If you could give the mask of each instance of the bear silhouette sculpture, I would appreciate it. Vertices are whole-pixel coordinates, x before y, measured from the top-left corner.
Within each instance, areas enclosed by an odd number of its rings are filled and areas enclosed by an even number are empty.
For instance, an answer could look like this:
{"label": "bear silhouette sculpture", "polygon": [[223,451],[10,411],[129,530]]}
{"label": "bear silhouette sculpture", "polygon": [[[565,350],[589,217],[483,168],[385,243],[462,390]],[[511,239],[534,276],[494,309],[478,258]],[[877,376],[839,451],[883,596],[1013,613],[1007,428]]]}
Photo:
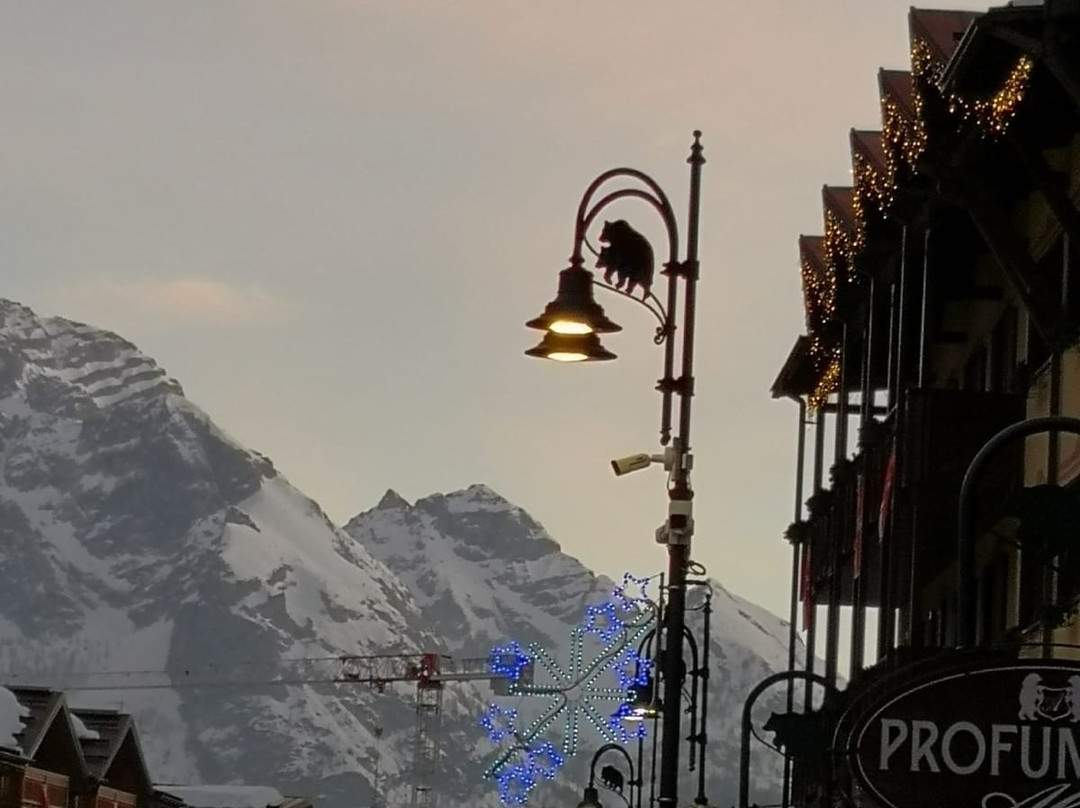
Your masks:
{"label": "bear silhouette sculpture", "polygon": [[624,776],[621,771],[611,765],[605,765],[600,771],[601,783],[604,787],[622,794],[624,786]]}
{"label": "bear silhouette sculpture", "polygon": [[625,220],[605,221],[600,237],[602,248],[595,267],[606,269],[603,278],[611,286],[613,277],[617,280],[613,285],[620,290],[625,286],[628,294],[632,294],[639,285],[642,289],[642,299],[649,295],[653,281],[654,261],[653,250],[647,239],[635,230]]}
{"label": "bear silhouette sculpture", "polygon": [[807,713],[772,713],[764,725],[763,730],[774,733],[774,743],[787,756],[803,760],[808,760],[821,756],[824,751],[825,741],[823,728],[820,715],[814,712]]}

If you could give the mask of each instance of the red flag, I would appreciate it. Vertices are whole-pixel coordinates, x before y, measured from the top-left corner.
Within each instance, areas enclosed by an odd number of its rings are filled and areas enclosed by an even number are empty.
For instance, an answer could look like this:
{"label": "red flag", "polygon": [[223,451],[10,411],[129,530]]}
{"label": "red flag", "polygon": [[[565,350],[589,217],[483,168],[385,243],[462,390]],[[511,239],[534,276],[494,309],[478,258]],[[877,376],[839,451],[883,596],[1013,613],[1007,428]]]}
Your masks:
{"label": "red flag", "polygon": [[885,535],[887,520],[890,512],[892,492],[896,470],[896,452],[894,443],[889,456],[886,467],[878,518],[878,533],[879,541],[883,541]]}
{"label": "red flag", "polygon": [[810,545],[808,541],[803,543],[802,550],[800,581],[800,596],[803,606],[803,630],[808,630],[813,621],[814,613],[814,606],[811,588],[810,555]]}
{"label": "red flag", "polygon": [[865,479],[863,473],[859,472],[857,476],[856,494],[855,527],[853,541],[853,579],[860,576],[861,569],[863,542],[863,524],[865,489]]}

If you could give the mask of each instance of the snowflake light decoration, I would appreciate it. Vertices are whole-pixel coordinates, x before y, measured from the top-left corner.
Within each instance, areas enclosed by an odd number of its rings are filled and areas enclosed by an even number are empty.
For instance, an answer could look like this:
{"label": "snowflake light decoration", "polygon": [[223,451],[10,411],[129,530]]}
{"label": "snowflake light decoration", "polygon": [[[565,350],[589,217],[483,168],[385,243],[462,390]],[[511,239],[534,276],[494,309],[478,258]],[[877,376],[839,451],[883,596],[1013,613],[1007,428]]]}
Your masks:
{"label": "snowflake light decoration", "polygon": [[[503,803],[522,804],[533,786],[561,766],[562,761],[576,753],[582,726],[591,726],[605,742],[622,742],[644,736],[646,724],[624,719],[629,712],[617,713],[617,719],[606,710],[598,709],[597,704],[625,704],[631,684],[640,681],[646,683],[651,660],[641,658],[636,649],[655,622],[655,607],[646,599],[647,608],[639,609],[626,620],[619,617],[616,605],[612,602],[587,607],[584,623],[571,631],[568,665],[562,665],[544,648],[532,644],[523,654],[532,660],[548,682],[518,683],[513,692],[516,696],[546,698],[547,704],[527,728],[515,730],[513,746],[501,753],[487,768],[483,776],[496,779]],[[562,748],[558,749],[542,736],[562,718]],[[586,639],[600,640],[602,647],[590,658],[585,658]],[[613,676],[619,681],[616,688],[606,683]]]}

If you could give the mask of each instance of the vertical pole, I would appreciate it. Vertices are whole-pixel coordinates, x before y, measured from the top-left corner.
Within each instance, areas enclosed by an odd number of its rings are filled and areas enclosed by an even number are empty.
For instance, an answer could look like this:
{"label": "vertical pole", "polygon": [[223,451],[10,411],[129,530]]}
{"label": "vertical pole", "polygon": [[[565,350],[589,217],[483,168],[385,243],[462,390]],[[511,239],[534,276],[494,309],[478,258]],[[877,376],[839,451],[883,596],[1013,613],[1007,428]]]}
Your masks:
{"label": "vertical pole", "polygon": [[699,271],[698,252],[701,169],[705,161],[699,131],[695,131],[688,162],[691,168],[686,262],[682,274],[686,280],[681,353],[682,375],[677,384],[680,406],[678,433],[674,446],[677,457],[669,493],[668,544],[668,602],[664,635],[664,694],[659,803],[662,808],[676,808],[678,799],[679,754],[681,741],[682,655],[685,620],[686,573],[689,560],[692,525],[690,511],[693,494],[686,459],[690,450],[691,404],[694,384],[693,363],[696,304],[696,286]]}
{"label": "vertical pole", "polygon": [[861,456],[859,473],[862,477],[864,495],[856,517],[860,522],[859,527],[862,543],[861,562],[857,577],[853,577],[853,602],[851,648],[851,674],[853,678],[862,672],[865,653],[866,611],[865,598],[865,577],[867,573],[865,529],[869,497],[865,495],[869,484],[869,426],[873,421],[874,394],[873,374],[874,311],[876,303],[874,277],[869,278],[867,314],[863,335],[863,362],[861,386],[861,406],[859,424],[859,440]]}
{"label": "vertical pole", "polygon": [[[791,536],[792,554],[791,587],[789,617],[788,648],[788,672],[796,670],[797,627],[800,578],[800,536]],[[797,526],[802,520],[806,433],[806,403],[804,399],[792,396],[798,405],[796,478],[795,483],[794,521]],[[782,808],[790,808],[790,784],[791,769],[790,758],[785,757],[782,802]],[[793,712],[794,702],[794,678],[788,678],[786,700],[787,712]]]}
{"label": "vertical pole", "polygon": [[[821,491],[823,486],[824,451],[825,447],[825,414],[823,409],[818,409],[815,416],[815,436],[813,478],[812,484],[815,495]],[[806,651],[805,670],[808,675],[814,674],[816,646],[816,604],[812,604],[810,618],[806,631]],[[812,709],[813,701],[812,687],[807,685],[804,694],[804,710],[808,711]],[[811,551],[812,542],[808,536],[808,541],[803,550],[804,555]],[[812,555],[809,561],[813,562]]]}

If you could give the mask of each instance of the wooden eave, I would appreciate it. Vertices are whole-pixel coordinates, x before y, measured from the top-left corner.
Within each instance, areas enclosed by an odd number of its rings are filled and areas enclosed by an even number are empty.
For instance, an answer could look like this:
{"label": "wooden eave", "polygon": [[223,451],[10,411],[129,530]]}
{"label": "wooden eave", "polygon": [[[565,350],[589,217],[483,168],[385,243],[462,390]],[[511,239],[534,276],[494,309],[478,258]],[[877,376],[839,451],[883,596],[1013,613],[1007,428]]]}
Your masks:
{"label": "wooden eave", "polygon": [[822,273],[826,271],[826,265],[824,247],[824,236],[814,236],[800,235],[798,242],[801,262],[809,264],[816,272]]}
{"label": "wooden eave", "polygon": [[806,336],[801,335],[796,340],[771,388],[772,398],[794,397],[799,398],[807,396],[814,391],[818,382],[818,375],[810,351],[810,339]]}
{"label": "wooden eave", "polygon": [[934,58],[943,65],[950,60],[964,34],[975,20],[983,15],[972,11],[922,9],[912,8],[909,13],[909,34],[911,46],[921,40],[928,45]]}
{"label": "wooden eave", "polygon": [[857,154],[870,163],[876,172],[883,173],[887,170],[884,148],[882,144],[882,133],[878,131],[861,130],[851,129],[850,134],[850,142],[853,155]]}
{"label": "wooden eave", "polygon": [[824,185],[822,191],[823,207],[826,214],[831,212],[843,225],[849,236],[855,234],[856,226],[853,204],[854,196],[854,188]]}
{"label": "wooden eave", "polygon": [[887,99],[894,101],[905,118],[910,121],[914,119],[913,86],[912,75],[910,71],[887,69],[880,69],[878,74],[880,95],[883,102]]}

